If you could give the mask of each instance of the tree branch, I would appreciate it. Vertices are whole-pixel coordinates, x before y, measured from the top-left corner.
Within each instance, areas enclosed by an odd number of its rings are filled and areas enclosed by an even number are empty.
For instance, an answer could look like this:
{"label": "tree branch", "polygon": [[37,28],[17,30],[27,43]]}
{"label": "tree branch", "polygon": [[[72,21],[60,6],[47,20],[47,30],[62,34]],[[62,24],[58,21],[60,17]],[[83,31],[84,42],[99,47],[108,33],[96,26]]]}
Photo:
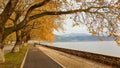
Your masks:
{"label": "tree branch", "polygon": [[12,33],[13,32],[23,28],[27,23],[28,22],[30,13],[35,9],[44,5],[48,3],[50,0],[44,0],[44,1],[37,4],[35,4],[28,9],[25,16],[24,20],[20,22],[20,23],[16,25],[16,28],[14,28],[14,26],[6,28],[5,29],[6,36]]}
{"label": "tree branch", "polygon": [[19,0],[9,0],[9,1],[6,6],[2,13],[0,15],[0,23],[4,23],[4,25],[9,18],[13,12],[15,7],[17,4]]}
{"label": "tree branch", "polygon": [[104,6],[100,7],[102,6],[98,7],[90,7],[86,9],[80,9],[65,11],[48,11],[38,14],[34,15],[29,17],[29,15],[32,11],[33,10],[44,5],[50,1],[51,0],[45,0],[42,2],[34,5],[29,8],[26,15],[24,16],[26,16],[22,22],[18,24],[17,23],[17,28],[15,29],[14,27],[10,27],[5,29],[7,33],[7,31],[9,31],[8,35],[9,34],[15,31],[23,28],[28,22],[38,18],[42,17],[46,15],[57,15],[70,14],[80,12],[93,13],[101,13],[99,12],[94,11],[96,12],[92,11],[89,11],[93,8],[99,9],[104,8],[111,8],[111,6]]}
{"label": "tree branch", "polygon": [[15,22],[15,20],[11,18],[8,18],[12,21]]}
{"label": "tree branch", "polygon": [[44,5],[50,1],[51,0],[44,0],[43,2],[36,4],[30,7],[26,13],[25,18],[26,20],[28,18],[31,12],[35,9]]}
{"label": "tree branch", "polygon": [[94,8],[96,9],[107,8],[113,8],[113,6],[101,6],[99,7],[90,7],[86,9],[79,9],[66,11],[48,11],[38,14],[31,16],[30,17],[29,21],[39,18],[46,15],[57,15],[70,14],[80,12],[95,13],[101,13],[99,12],[94,11],[96,12],[92,11],[94,12],[90,11],[90,10]]}

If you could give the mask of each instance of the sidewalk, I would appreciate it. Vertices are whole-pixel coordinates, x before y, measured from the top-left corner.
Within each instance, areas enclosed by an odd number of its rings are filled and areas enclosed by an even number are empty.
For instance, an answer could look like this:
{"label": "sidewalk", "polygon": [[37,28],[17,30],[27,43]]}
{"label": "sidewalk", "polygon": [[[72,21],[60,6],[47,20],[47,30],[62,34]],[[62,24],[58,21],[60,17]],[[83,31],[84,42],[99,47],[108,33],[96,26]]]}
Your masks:
{"label": "sidewalk", "polygon": [[11,52],[11,51],[13,47],[12,45],[8,45],[4,47],[4,52],[7,53]]}
{"label": "sidewalk", "polygon": [[114,68],[112,66],[106,65],[93,61],[86,59],[76,56],[65,53],[57,50],[52,49],[45,47],[38,45],[40,46],[37,46],[40,50],[41,51],[50,57],[53,57],[51,58],[62,66],[62,67],[67,68]]}
{"label": "sidewalk", "polygon": [[25,68],[62,68],[60,65],[55,62],[41,51],[37,48],[36,47],[32,47],[32,45],[29,49],[25,62],[24,66],[22,67]]}

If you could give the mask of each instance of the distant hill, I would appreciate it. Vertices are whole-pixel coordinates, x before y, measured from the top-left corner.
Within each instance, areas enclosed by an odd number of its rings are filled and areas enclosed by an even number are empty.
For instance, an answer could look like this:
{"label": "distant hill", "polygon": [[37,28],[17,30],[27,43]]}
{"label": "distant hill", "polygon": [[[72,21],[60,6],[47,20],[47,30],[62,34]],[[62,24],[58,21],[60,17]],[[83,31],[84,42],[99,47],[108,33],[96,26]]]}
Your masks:
{"label": "distant hill", "polygon": [[[92,36],[88,34],[78,33],[73,33],[69,34],[61,35],[56,35],[55,38],[54,42],[68,42],[77,41],[75,42],[80,41],[99,41],[98,38],[100,37],[96,36]],[[106,41],[110,41],[114,40],[113,37],[99,36]]]}

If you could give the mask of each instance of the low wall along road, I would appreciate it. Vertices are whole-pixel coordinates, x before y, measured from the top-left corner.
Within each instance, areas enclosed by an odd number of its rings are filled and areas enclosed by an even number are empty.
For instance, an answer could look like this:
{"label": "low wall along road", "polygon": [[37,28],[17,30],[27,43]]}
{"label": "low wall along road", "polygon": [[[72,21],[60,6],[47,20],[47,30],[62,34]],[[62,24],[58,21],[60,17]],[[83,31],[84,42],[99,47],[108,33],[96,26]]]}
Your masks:
{"label": "low wall along road", "polygon": [[89,60],[91,60],[102,63],[108,65],[119,68],[120,66],[120,58],[116,57],[113,57],[99,54],[92,53],[80,51],[68,49],[56,47],[44,45],[41,45],[45,47],[46,47],[57,50],[70,54],[74,55],[85,58]]}

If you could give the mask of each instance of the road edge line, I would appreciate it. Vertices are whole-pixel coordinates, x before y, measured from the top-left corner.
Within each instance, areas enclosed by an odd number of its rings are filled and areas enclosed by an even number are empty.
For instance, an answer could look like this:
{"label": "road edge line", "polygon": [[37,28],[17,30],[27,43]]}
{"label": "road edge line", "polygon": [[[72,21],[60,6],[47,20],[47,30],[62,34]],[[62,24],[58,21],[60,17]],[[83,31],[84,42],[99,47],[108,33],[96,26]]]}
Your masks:
{"label": "road edge line", "polygon": [[[49,55],[42,51],[43,53],[49,57],[54,61],[62,67],[65,68],[67,68],[55,59],[53,58]],[[38,49],[40,50],[39,46]]]}
{"label": "road edge line", "polygon": [[27,55],[29,48],[29,46],[26,52],[23,60],[20,66],[20,68],[23,68]]}

